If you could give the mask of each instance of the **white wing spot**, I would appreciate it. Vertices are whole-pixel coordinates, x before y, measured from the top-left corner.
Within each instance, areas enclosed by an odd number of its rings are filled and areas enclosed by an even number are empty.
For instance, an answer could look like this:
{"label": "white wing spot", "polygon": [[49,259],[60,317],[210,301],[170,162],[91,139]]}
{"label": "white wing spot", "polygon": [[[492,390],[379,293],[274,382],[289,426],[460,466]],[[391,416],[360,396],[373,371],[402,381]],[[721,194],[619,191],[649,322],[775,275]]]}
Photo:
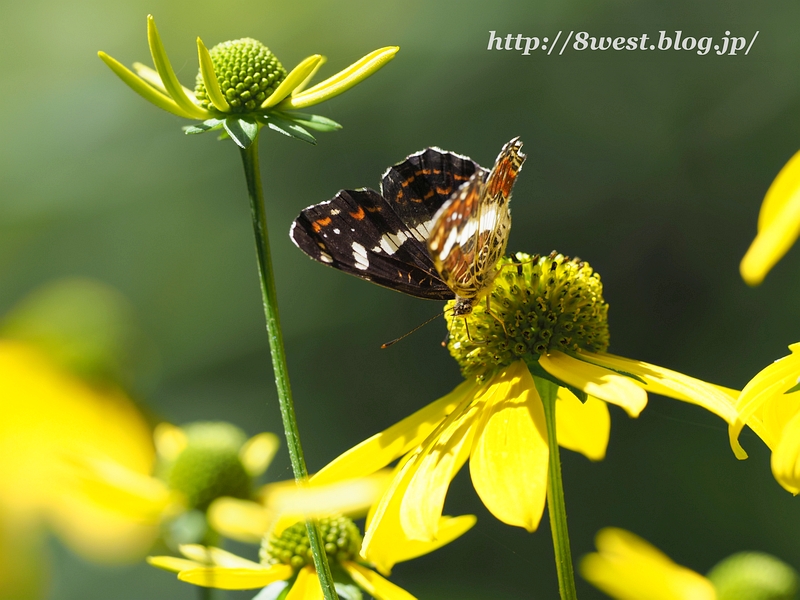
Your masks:
{"label": "white wing spot", "polygon": [[364,246],[356,242],[352,243],[353,255],[355,262],[355,268],[362,270],[367,270],[369,267],[369,262],[366,250]]}
{"label": "white wing spot", "polygon": [[409,237],[402,231],[400,231],[396,234],[385,234],[381,237],[380,246],[388,255],[392,256]]}
{"label": "white wing spot", "polygon": [[341,211],[338,209],[335,208],[330,210],[330,215],[334,216],[339,215]]}
{"label": "white wing spot", "polygon": [[325,252],[321,252],[320,255],[320,260],[325,263],[329,264],[333,262],[333,260],[331,256]]}
{"label": "white wing spot", "polygon": [[334,228],[333,231],[336,235],[340,234],[340,230],[338,228]]}

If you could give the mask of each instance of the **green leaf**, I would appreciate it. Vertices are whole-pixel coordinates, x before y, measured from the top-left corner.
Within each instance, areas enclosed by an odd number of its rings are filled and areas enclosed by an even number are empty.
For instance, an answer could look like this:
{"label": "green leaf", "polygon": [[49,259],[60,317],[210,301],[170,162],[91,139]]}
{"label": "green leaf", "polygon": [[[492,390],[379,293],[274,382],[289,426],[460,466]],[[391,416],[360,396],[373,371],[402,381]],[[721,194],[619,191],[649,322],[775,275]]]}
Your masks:
{"label": "green leaf", "polygon": [[360,589],[354,584],[348,584],[336,581],[335,584],[335,589],[337,594],[341,600],[363,600],[363,596]]}
{"label": "green leaf", "polygon": [[316,146],[316,139],[305,129],[300,125],[272,115],[263,118],[263,122],[271,129],[288,136],[311,144]]}
{"label": "green leaf", "polygon": [[224,121],[219,119],[209,119],[199,124],[195,125],[184,126],[183,129],[186,134],[198,134],[220,129],[223,127]]}
{"label": "green leaf", "polygon": [[253,142],[257,136],[259,128],[257,123],[247,118],[237,117],[232,116],[227,118],[224,123],[224,129],[230,136],[237,145],[244,149],[248,148]]}
{"label": "green leaf", "polygon": [[277,600],[280,598],[285,598],[291,588],[286,581],[277,581],[263,588],[252,600]]}
{"label": "green leaf", "polygon": [[331,119],[322,116],[306,113],[290,112],[276,112],[275,115],[281,118],[298,124],[309,129],[322,132],[328,132],[342,129],[342,125]]}
{"label": "green leaf", "polygon": [[797,384],[785,392],[783,393],[785,394],[789,394],[795,392],[800,391],[800,379]]}

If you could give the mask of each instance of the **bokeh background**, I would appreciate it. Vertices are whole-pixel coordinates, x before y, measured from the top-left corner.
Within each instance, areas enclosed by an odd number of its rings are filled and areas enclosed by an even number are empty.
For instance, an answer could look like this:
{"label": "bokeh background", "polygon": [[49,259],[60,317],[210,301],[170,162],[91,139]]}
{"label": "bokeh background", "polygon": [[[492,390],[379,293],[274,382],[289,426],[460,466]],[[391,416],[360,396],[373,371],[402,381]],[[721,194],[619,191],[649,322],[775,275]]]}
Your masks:
{"label": "bokeh background", "polygon": [[[794,248],[757,290],[744,286],[737,265],[754,234],[759,204],[773,176],[800,146],[800,6],[797,2],[580,0],[269,2],[33,0],[4,4],[0,27],[0,109],[4,126],[0,151],[0,315],[32,290],[56,277],[91,277],[117,288],[131,301],[147,351],[131,378],[130,391],[153,418],[179,423],[202,419],[228,419],[251,433],[280,430],[255,266],[249,211],[238,152],[212,135],[186,137],[180,119],[156,109],[126,88],[95,56],[100,48],[126,64],[149,61],[144,16],[154,13],[168,52],[183,84],[193,86],[197,65],[194,40],[199,34],[208,45],[249,35],[267,44],[289,68],[313,52],[330,57],[320,76],[327,76],[377,47],[396,43],[402,50],[389,66],[349,93],[316,108],[345,125],[341,133],[319,134],[316,148],[275,134],[262,136],[261,155],[283,324],[308,467],[318,469],[335,455],[449,391],[460,381],[457,365],[440,345],[445,330],[438,321],[387,351],[378,347],[439,311],[440,305],[397,294],[313,263],[291,244],[287,232],[298,211],[347,187],[376,186],[384,168],[427,146],[438,145],[490,165],[503,143],[520,134],[529,156],[515,190],[510,250],[579,255],[601,273],[610,307],[611,350],[736,388],[800,338],[800,250]],[[700,573],[738,549],[763,550],[800,567],[800,505],[771,478],[768,451],[752,433],[743,438],[752,458],[739,463],[729,451],[724,424],[699,408],[656,397],[637,421],[612,408],[612,436],[606,460],[597,464],[565,451],[563,468],[574,555],[591,551],[595,532],[608,524],[629,528]],[[481,506],[464,471],[452,487],[446,512],[478,514],[478,526],[458,542],[424,558],[396,567],[393,580],[421,598],[556,598],[557,590],[547,517],[534,535],[501,525]],[[761,33],[748,56],[699,56],[693,52],[565,52],[563,56],[486,50],[490,31],[543,37],[573,30],[604,36],[657,36],[660,30],[698,37]],[[143,564],[109,569],[88,564],[50,540],[50,599],[195,598],[197,590]],[[271,479],[290,477],[285,449],[269,470]],[[601,594],[580,580],[581,598],[601,598]]]}

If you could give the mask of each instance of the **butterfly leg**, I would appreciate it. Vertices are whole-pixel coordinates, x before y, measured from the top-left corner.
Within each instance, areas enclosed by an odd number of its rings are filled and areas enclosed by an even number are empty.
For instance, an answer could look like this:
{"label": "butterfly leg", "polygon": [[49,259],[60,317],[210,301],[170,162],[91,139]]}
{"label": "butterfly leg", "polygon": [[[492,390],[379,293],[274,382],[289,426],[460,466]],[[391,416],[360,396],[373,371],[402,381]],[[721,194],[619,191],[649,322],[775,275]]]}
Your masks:
{"label": "butterfly leg", "polygon": [[501,319],[491,311],[490,300],[490,295],[486,295],[486,312],[496,320],[502,327],[507,338],[509,335],[505,325],[504,321]]}

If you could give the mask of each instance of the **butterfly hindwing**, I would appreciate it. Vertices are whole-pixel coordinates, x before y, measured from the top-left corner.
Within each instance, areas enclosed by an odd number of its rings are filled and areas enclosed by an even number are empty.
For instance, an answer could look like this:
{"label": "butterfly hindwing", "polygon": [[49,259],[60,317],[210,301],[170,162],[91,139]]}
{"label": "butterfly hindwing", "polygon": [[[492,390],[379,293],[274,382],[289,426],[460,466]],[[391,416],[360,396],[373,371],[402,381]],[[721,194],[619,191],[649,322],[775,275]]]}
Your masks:
{"label": "butterfly hindwing", "polygon": [[421,298],[436,299],[448,299],[453,297],[453,293],[438,275],[424,244],[419,242],[386,200],[373,189],[342,190],[330,201],[306,208],[294,222],[290,235],[295,244],[313,259],[366,280]]}

